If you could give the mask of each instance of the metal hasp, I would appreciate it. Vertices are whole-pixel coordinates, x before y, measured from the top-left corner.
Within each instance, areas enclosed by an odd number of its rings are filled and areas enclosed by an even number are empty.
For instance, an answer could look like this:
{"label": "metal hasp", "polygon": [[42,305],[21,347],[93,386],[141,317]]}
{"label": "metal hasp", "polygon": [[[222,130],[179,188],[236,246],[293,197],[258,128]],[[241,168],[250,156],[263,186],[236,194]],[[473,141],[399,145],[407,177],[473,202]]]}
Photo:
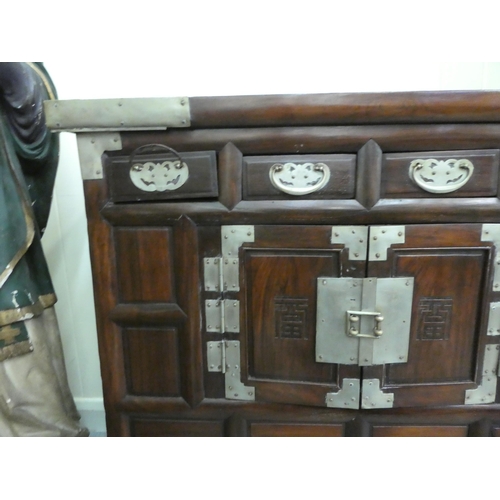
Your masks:
{"label": "metal hasp", "polygon": [[353,379],[347,378],[343,380],[342,387],[337,393],[326,393],[326,407],[337,408],[359,409],[360,397],[360,379]]}
{"label": "metal hasp", "polygon": [[500,244],[500,224],[483,224],[482,228],[481,241],[493,242],[495,247],[494,268],[494,272],[493,291],[500,291],[500,256],[499,252]]}
{"label": "metal hasp", "polygon": [[250,401],[255,401],[255,388],[246,386],[241,382],[240,353],[240,341],[231,341],[223,340],[221,341],[212,341],[207,343],[207,363],[209,372],[221,372],[225,374],[225,395],[226,399]]}
{"label": "metal hasp", "polygon": [[499,360],[500,348],[499,344],[491,344],[486,346],[481,377],[480,385],[475,389],[466,390],[465,395],[465,405],[484,404],[495,402],[497,381],[497,370]]}
{"label": "metal hasp", "polygon": [[405,363],[408,357],[414,278],[318,278],[317,284],[318,298],[316,340],[316,362],[366,366],[394,363]]}

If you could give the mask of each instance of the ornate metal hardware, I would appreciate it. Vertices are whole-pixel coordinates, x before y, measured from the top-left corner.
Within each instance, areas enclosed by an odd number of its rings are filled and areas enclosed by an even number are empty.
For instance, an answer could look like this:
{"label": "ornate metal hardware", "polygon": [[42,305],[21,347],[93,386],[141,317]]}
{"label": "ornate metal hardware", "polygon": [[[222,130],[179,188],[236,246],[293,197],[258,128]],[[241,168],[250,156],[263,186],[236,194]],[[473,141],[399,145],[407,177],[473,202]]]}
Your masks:
{"label": "ornate metal hardware", "polygon": [[239,283],[239,266],[238,251],[240,246],[244,243],[254,241],[254,226],[221,226],[221,237],[222,257],[208,258],[204,258],[204,279],[206,291],[231,291],[236,292],[240,290]]}
{"label": "ornate metal hardware", "polygon": [[333,226],[332,229],[331,244],[344,244],[349,250],[349,260],[366,260],[368,244],[368,227],[364,226]]}
{"label": "ornate metal hardware", "polygon": [[428,192],[436,194],[444,194],[456,191],[465,185],[472,176],[474,169],[473,163],[466,159],[450,159],[446,160],[426,159],[417,159],[411,162],[409,169],[409,176],[419,187]]}
{"label": "ornate metal hardware", "polygon": [[400,244],[405,242],[405,226],[371,226],[369,233],[369,261],[382,261],[387,260],[387,251],[390,246],[394,244]]}
{"label": "ornate metal hardware", "polygon": [[364,379],[362,383],[361,408],[365,409],[392,408],[394,405],[394,393],[385,393],[380,390],[380,381],[377,379]]}
{"label": "ornate metal hardware", "polygon": [[330,169],[325,163],[305,163],[301,164],[288,162],[284,164],[275,164],[271,166],[269,173],[270,179],[273,186],[283,192],[292,195],[299,196],[306,195],[321,190],[328,182],[330,178]]}
{"label": "ornate metal hardware", "polygon": [[366,366],[393,363],[403,363],[407,361],[408,356],[412,302],[414,283],[414,278],[318,278],[318,299],[316,341],[316,362]]}
{"label": "ornate metal hardware", "polygon": [[342,383],[342,388],[336,393],[326,393],[326,407],[339,408],[359,409],[360,389],[360,379],[345,378]]}
{"label": "ornate metal hardware", "polygon": [[[161,144],[149,144],[138,148],[131,154],[130,161],[131,166],[129,174],[132,182],[138,189],[148,192],[162,192],[167,190],[171,191],[176,190],[185,184],[189,177],[189,170],[187,165],[176,151],[169,147]],[[136,156],[147,150],[152,151],[156,149],[163,149],[176,158],[174,160],[138,162],[134,161]]]}
{"label": "ornate metal hardware", "polygon": [[241,382],[240,353],[240,341],[233,341],[221,340],[223,341],[207,342],[207,357],[208,371],[213,372],[222,372],[225,376],[225,395],[226,399],[251,401],[255,400],[255,388],[246,386]]}
{"label": "ornate metal hardware", "polygon": [[494,403],[496,395],[497,377],[500,373],[496,373],[498,363],[499,361],[500,345],[491,344],[486,346],[481,377],[480,385],[475,389],[466,390],[465,397],[465,404],[481,404]]}

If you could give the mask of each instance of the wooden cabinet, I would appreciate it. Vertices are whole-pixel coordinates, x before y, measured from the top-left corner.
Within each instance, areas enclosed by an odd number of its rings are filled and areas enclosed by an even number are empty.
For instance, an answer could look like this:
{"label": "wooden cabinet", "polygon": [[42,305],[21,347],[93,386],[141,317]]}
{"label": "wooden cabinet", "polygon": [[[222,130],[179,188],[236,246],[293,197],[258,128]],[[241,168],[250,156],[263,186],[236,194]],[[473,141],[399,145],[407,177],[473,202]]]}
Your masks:
{"label": "wooden cabinet", "polygon": [[127,99],[105,120],[70,116],[77,105],[60,101],[59,110],[48,109],[55,130],[86,129],[79,137],[89,227],[103,382],[109,436],[496,436],[500,427],[500,396],[498,392],[500,333],[500,203],[498,196],[500,133],[500,93],[484,92],[197,98],[165,101],[165,114],[172,117],[172,123],[151,124],[152,104],[146,99],[127,116]]}

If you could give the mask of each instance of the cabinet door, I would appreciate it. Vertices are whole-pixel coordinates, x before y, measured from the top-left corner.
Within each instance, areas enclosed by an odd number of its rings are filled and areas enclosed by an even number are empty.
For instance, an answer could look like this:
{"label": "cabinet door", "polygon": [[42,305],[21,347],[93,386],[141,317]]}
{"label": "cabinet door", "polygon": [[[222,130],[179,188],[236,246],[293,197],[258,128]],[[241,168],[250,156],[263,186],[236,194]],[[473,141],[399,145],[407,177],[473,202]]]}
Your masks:
{"label": "cabinet door", "polygon": [[[374,390],[394,396],[393,407],[490,403],[495,401],[496,368],[498,360],[498,337],[500,325],[488,322],[498,296],[499,283],[495,276],[496,258],[495,235],[491,235],[487,225],[417,225],[403,227],[404,234],[400,241],[378,251],[384,227],[371,227],[368,275],[374,277],[414,277],[414,287],[408,358],[408,362],[363,368],[362,401],[369,398],[369,392]],[[384,315],[392,314],[389,309]]]}
{"label": "cabinet door", "polygon": [[[241,346],[242,381],[247,386],[255,387],[256,400],[326,406],[328,394],[336,394],[344,388],[344,380],[359,379],[359,367],[317,363],[315,349],[316,343],[317,279],[321,277],[363,277],[366,271],[365,255],[346,247],[344,233],[335,236],[335,229],[330,226],[255,226],[255,241],[240,246],[240,292],[233,295],[241,301],[242,319],[240,336]],[[367,227],[348,228],[349,234],[366,249]]]}

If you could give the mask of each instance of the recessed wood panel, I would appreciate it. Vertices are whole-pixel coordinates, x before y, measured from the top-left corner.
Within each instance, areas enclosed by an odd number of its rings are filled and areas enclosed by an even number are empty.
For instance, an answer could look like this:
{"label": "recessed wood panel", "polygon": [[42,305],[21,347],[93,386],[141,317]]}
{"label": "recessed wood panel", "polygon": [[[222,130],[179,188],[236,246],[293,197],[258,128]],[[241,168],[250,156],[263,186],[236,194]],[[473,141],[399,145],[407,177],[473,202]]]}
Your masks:
{"label": "recessed wood panel", "polygon": [[344,434],[344,426],[341,424],[329,424],[281,423],[251,423],[250,428],[250,433],[252,437],[342,437]]}
{"label": "recessed wood panel", "polygon": [[500,427],[494,427],[492,430],[492,436],[495,437],[500,437]]}
{"label": "recessed wood panel", "polygon": [[[382,196],[389,198],[409,197],[414,198],[459,197],[480,197],[495,196],[497,192],[499,162],[499,150],[479,150],[477,151],[418,152],[412,153],[397,153],[384,155],[382,173]],[[474,170],[471,177],[465,185],[457,190],[446,194],[440,194],[430,193],[421,188],[410,179],[409,172],[410,164],[417,159],[432,159],[440,161],[467,159],[473,164]],[[433,185],[430,178],[430,187]]]}
{"label": "recessed wood panel", "polygon": [[249,373],[251,377],[274,380],[320,382],[328,383],[333,380],[334,372],[333,366],[315,362],[316,294],[317,278],[323,276],[334,276],[339,270],[338,255],[333,252],[324,252],[304,251],[278,251],[274,252],[258,251],[250,251],[246,252],[247,300],[247,311],[249,354]]}
{"label": "recessed wood panel", "polygon": [[180,392],[179,367],[179,354],[176,329],[171,328],[166,330],[148,329],[126,329],[123,333],[124,340],[125,360],[128,393],[133,395],[154,396],[178,396]]}
{"label": "recessed wood panel", "polygon": [[487,264],[486,252],[478,250],[456,250],[451,250],[398,253],[395,262],[395,276],[413,276],[415,280],[409,353],[408,362],[390,365],[386,372],[386,383],[395,385],[458,382],[474,381],[476,353],[484,275]]}
{"label": "recessed wood panel", "polygon": [[223,421],[216,421],[162,420],[155,420],[134,418],[131,422],[131,435],[135,437],[220,437],[224,436],[224,428]]}
{"label": "recessed wood panel", "polygon": [[403,425],[399,426],[373,426],[373,437],[466,437],[468,432],[468,426],[420,426]]}
{"label": "recessed wood panel", "polygon": [[115,240],[116,264],[120,301],[125,302],[169,302],[174,301],[172,248],[171,243],[172,237],[170,229],[131,229],[119,228],[114,231]]}

